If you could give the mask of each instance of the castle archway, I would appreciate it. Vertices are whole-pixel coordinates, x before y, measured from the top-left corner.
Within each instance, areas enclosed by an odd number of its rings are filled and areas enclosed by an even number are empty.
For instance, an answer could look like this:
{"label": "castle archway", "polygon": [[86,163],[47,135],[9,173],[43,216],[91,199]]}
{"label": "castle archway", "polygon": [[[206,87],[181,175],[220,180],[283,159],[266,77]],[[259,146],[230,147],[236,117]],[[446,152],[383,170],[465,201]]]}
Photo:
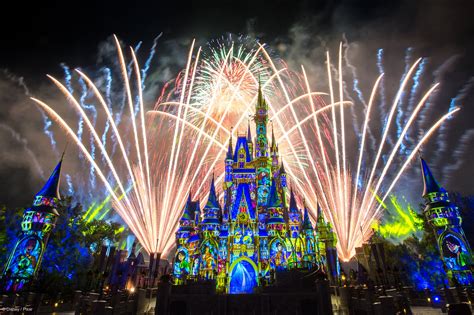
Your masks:
{"label": "castle archway", "polygon": [[233,294],[244,294],[253,293],[255,287],[258,286],[258,267],[252,260],[247,257],[241,257],[233,262],[230,268],[229,276],[230,274],[228,289],[228,293]]}

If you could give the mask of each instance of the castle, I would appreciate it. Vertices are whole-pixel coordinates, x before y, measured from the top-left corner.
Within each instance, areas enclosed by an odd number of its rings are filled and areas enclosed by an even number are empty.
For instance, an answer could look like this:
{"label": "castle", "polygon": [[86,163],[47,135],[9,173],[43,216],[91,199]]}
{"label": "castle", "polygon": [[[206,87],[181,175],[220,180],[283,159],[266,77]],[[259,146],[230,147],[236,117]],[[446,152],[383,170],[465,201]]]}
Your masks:
{"label": "castle", "polygon": [[62,159],[62,156],[60,161],[55,168],[44,186],[35,196],[32,207],[25,209],[21,224],[21,232],[18,233],[18,239],[9,257],[2,275],[3,281],[3,290],[6,292],[18,292],[24,290],[29,289],[39,270],[48,242],[52,229],[54,228],[59,215],[57,210],[60,200],[59,187]]}
{"label": "castle", "polygon": [[470,286],[474,283],[473,270],[473,257],[471,249],[462,227],[462,219],[459,209],[455,204],[451,202],[448,192],[438,184],[425,160],[420,157],[424,187],[422,196],[425,202],[425,208],[423,212],[426,220],[430,225],[435,236],[445,272],[451,285],[461,285]]}
{"label": "castle", "polygon": [[330,224],[326,222],[319,206],[316,227],[312,226],[306,204],[303,211],[299,211],[293,190],[289,190],[287,184],[287,175],[283,164],[280,160],[278,147],[272,128],[270,145],[267,137],[268,115],[268,106],[259,87],[254,117],[256,136],[253,141],[249,123],[247,135],[238,135],[235,148],[230,137],[225,163],[225,171],[223,183],[224,204],[219,203],[213,178],[211,183],[207,202],[201,212],[199,201],[192,201],[190,195],[186,203],[176,236],[177,247],[173,268],[173,274],[176,284],[182,284],[189,281],[206,280],[216,280],[217,292],[235,294],[254,292],[255,287],[268,285],[273,281],[275,273],[284,270],[300,268],[313,269],[320,269],[328,274],[331,281],[336,281],[339,268],[336,249],[336,237]]}

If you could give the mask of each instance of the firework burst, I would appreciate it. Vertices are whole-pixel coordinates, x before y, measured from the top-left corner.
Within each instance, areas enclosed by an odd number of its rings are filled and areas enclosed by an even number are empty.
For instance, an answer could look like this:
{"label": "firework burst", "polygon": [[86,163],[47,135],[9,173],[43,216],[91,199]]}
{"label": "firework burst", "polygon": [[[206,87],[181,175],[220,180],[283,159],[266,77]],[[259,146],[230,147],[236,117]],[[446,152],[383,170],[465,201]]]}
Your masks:
{"label": "firework burst", "polygon": [[[349,120],[345,112],[347,107],[355,105],[345,98],[342,73],[342,45],[339,54],[338,67],[333,67],[327,55],[328,92],[317,92],[312,90],[304,67],[300,73],[290,70],[282,60],[272,57],[264,45],[226,42],[204,49],[191,46],[185,68],[174,81],[166,85],[152,111],[145,112],[143,98],[143,80],[133,48],[131,50],[132,66],[128,71],[120,45],[117,40],[128,114],[120,119],[127,121],[118,126],[111,108],[92,81],[82,71],[76,71],[97,99],[99,111],[92,121],[69,89],[54,78],[50,78],[67,97],[91,136],[93,145],[86,146],[66,121],[44,102],[34,99],[45,112],[65,130],[78,146],[111,196],[112,204],[148,253],[168,253],[173,246],[175,230],[188,194],[201,201],[205,200],[211,175],[217,173],[216,183],[221,183],[223,178],[223,163],[229,139],[247,130],[249,117],[253,114],[259,85],[267,99],[272,126],[279,145],[279,151],[293,186],[306,201],[315,220],[319,204],[338,235],[338,251],[341,258],[347,260],[353,256],[355,248],[371,235],[371,223],[381,215],[381,207],[374,198],[379,194],[383,203],[421,146],[457,108],[440,118],[411,148],[403,163],[393,162],[408,131],[436,85],[429,89],[416,105],[393,145],[388,145],[388,134],[401,96],[419,61],[415,62],[402,81],[389,113],[373,161],[368,158],[367,136],[370,132],[370,120],[382,74],[376,81],[366,108],[361,134],[354,137],[346,127]],[[104,129],[109,128],[114,144],[107,147],[95,122],[101,120],[100,115],[104,116]],[[356,155],[352,156],[349,149],[356,146],[349,141],[358,140]],[[95,147],[102,157],[100,162],[94,155]],[[114,155],[110,153],[116,145],[120,154]],[[338,83],[334,84],[333,71]]]}
{"label": "firework burst", "polygon": [[[371,156],[367,140],[370,129],[370,120],[379,87],[383,74],[375,81],[367,107],[362,128],[347,128],[348,122],[344,106],[333,107],[331,111],[331,133],[333,144],[323,143],[318,120],[314,121],[316,133],[302,132],[298,135],[307,143],[319,144],[319,153],[308,145],[304,153],[309,157],[315,157],[307,171],[306,178],[296,178],[313,190],[303,189],[304,196],[310,205],[314,216],[318,203],[323,209],[326,217],[330,220],[338,237],[338,251],[341,258],[347,261],[355,254],[355,248],[361,245],[372,233],[371,224],[381,216],[382,205],[420,148],[445,120],[460,108],[453,108],[428,128],[419,141],[408,149],[400,149],[409,132],[428,99],[438,85],[434,84],[418,101],[408,116],[405,126],[398,130],[395,143],[391,144],[388,139],[395,114],[401,103],[400,99],[421,59],[419,59],[408,69],[401,82],[388,113],[379,139],[379,144],[375,148],[375,157]],[[343,51],[340,44],[338,64],[335,68],[331,63],[329,53],[327,55],[327,72],[330,102],[335,105],[338,98],[338,104],[344,104],[345,100],[342,61]],[[348,139],[358,139],[356,155],[352,156],[349,152],[353,151],[354,141]],[[361,134],[350,135],[350,130],[362,130]],[[333,83],[333,73],[336,73],[337,85]],[[378,194],[382,196],[377,204],[376,198]]]}
{"label": "firework burst", "polygon": [[[187,134],[183,125],[168,126],[160,135],[151,138],[152,133],[156,131],[153,119],[147,119],[143,99],[141,72],[133,49],[130,50],[133,64],[132,77],[127,70],[125,58],[117,38],[115,38],[129,113],[120,118],[128,122],[119,127],[106,101],[92,80],[79,70],[75,70],[95,96],[98,103],[97,107],[112,132],[110,137],[114,139],[120,153],[112,158],[112,145],[106,146],[99,129],[86,113],[78,100],[67,87],[51,76],[53,82],[67,98],[69,102],[79,115],[79,119],[84,122],[84,128],[90,133],[93,145],[98,148],[103,160],[96,158],[93,154],[93,146],[86,147],[71,126],[50,106],[38,99],[33,99],[73,140],[92,167],[109,194],[114,209],[126,223],[148,253],[167,253],[173,244],[172,236],[175,222],[186,199],[187,190],[179,195],[167,185],[171,178],[187,183],[188,178],[181,178],[176,170],[185,168],[188,162],[177,146],[176,142],[171,143],[172,150],[162,149],[170,144],[168,140],[171,130],[182,135],[186,133],[185,139],[190,143],[196,143],[193,134]],[[159,127],[166,127],[167,122],[164,120],[159,123]],[[206,136],[203,141],[216,142]],[[188,62],[188,71],[192,63]],[[194,171],[188,176],[195,176]]]}

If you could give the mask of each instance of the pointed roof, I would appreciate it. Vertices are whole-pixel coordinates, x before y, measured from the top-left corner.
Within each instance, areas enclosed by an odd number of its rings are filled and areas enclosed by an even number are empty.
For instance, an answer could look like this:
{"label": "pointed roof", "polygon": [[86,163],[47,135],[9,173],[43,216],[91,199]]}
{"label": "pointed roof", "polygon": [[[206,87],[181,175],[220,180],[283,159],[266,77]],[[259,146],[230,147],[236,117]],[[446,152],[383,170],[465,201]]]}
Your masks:
{"label": "pointed roof", "polygon": [[232,129],[231,127],[231,132],[229,140],[228,149],[226,158],[228,159],[232,159],[232,150],[233,152],[232,147]]}
{"label": "pointed roof", "polygon": [[211,182],[209,194],[207,204],[206,202],[205,208],[215,208],[220,209],[220,204],[219,204],[215,188],[215,183],[214,174],[213,174]]}
{"label": "pointed roof", "polygon": [[237,162],[238,160],[238,152],[242,146],[244,148],[246,157],[246,162],[250,162],[251,160],[250,151],[249,149],[247,140],[245,136],[238,136],[234,152],[234,158],[233,156],[234,162]]}
{"label": "pointed roof", "polygon": [[298,212],[298,209],[295,196],[293,190],[294,189],[290,189],[290,201],[289,208],[290,212]]}
{"label": "pointed roof", "polygon": [[272,178],[272,185],[270,189],[270,194],[269,192],[267,203],[267,207],[281,207],[282,205],[280,200],[279,199],[276,185],[275,178]]}
{"label": "pointed roof", "polygon": [[193,216],[194,213],[191,213],[192,202],[191,195],[191,190],[188,195],[188,198],[185,205],[183,210],[183,214],[181,218],[181,221],[189,221],[194,219]]}
{"label": "pointed roof", "polygon": [[191,213],[195,214],[194,215],[198,214],[198,216],[201,211],[200,206],[200,201],[199,199],[195,201],[192,201],[190,205]]}
{"label": "pointed roof", "polygon": [[132,245],[129,256],[128,255],[128,259],[135,259],[136,257],[135,251],[136,251],[137,240],[135,239]]}
{"label": "pointed roof", "polygon": [[256,210],[253,205],[252,200],[250,193],[250,187],[248,183],[239,183],[237,187],[236,198],[235,196],[235,201],[232,205],[231,212],[231,219],[236,219],[238,214],[242,199],[244,199],[247,206],[248,213],[251,219],[254,220],[256,219]]}
{"label": "pointed roof", "polygon": [[311,223],[311,221],[309,217],[309,213],[307,207],[306,208],[306,203],[304,203],[304,208],[303,225],[303,229],[313,229],[313,227]]}
{"label": "pointed roof", "polygon": [[440,192],[442,188],[439,186],[425,160],[421,157],[420,157],[422,173],[424,185],[423,196],[433,192]]}
{"label": "pointed roof", "polygon": [[318,202],[317,207],[317,221],[321,223],[326,223],[322,209],[319,204]]}
{"label": "pointed roof", "polygon": [[63,155],[58,163],[47,181],[43,187],[36,195],[36,196],[40,196],[60,199],[59,187],[60,183],[60,177],[62,162],[63,162],[64,152]]}
{"label": "pointed roof", "polygon": [[252,141],[251,129],[250,124],[250,120],[249,118],[248,124],[247,137],[247,141],[251,143]]}
{"label": "pointed roof", "polygon": [[278,150],[274,134],[273,122],[272,124],[272,139],[271,148],[271,152],[274,153],[278,152]]}
{"label": "pointed roof", "polygon": [[282,161],[280,169],[280,174],[286,174],[286,170],[285,170],[283,161]]}
{"label": "pointed roof", "polygon": [[258,94],[257,103],[257,108],[258,108],[262,107],[267,108],[267,105],[265,100],[263,96],[262,90],[262,86],[259,78]]}

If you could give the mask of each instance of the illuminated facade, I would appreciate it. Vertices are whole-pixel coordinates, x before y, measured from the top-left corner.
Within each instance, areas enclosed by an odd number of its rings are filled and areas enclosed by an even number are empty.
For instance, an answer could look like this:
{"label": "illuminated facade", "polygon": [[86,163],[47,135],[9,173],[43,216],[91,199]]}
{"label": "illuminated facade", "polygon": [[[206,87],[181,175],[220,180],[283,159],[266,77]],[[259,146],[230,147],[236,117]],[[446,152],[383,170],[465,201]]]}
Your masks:
{"label": "illuminated facade", "polygon": [[201,212],[199,201],[194,201],[189,197],[184,209],[176,236],[177,248],[174,262],[173,273],[176,284],[182,284],[188,281],[203,279],[215,279],[218,292],[235,294],[253,292],[256,286],[263,286],[272,282],[276,271],[297,268],[321,268],[329,273],[330,278],[337,273],[336,237],[329,223],[325,223],[321,210],[315,230],[310,220],[306,206],[302,212],[298,209],[294,192],[288,189],[285,168],[279,160],[278,147],[272,129],[271,144],[267,139],[268,107],[260,89],[254,117],[256,136],[253,142],[249,124],[247,134],[238,136],[235,147],[230,139],[225,162],[225,171],[223,185],[224,201],[223,205],[219,204],[213,177],[207,202]]}
{"label": "illuminated facade", "polygon": [[462,221],[458,207],[451,203],[449,196],[445,189],[439,186],[432,174],[426,162],[421,157],[421,166],[424,183],[423,197],[425,202],[424,216],[433,229],[447,275],[452,285],[458,283],[464,285],[471,285],[474,283],[472,274],[473,266],[473,261],[472,252],[461,225]]}
{"label": "illuminated facade", "polygon": [[6,264],[3,275],[6,284],[4,290],[8,292],[17,292],[27,288],[31,283],[39,270],[51,231],[55,225],[59,215],[56,209],[60,199],[59,190],[59,184],[62,158],[44,186],[36,195],[32,207],[25,210],[21,224],[21,233]]}

